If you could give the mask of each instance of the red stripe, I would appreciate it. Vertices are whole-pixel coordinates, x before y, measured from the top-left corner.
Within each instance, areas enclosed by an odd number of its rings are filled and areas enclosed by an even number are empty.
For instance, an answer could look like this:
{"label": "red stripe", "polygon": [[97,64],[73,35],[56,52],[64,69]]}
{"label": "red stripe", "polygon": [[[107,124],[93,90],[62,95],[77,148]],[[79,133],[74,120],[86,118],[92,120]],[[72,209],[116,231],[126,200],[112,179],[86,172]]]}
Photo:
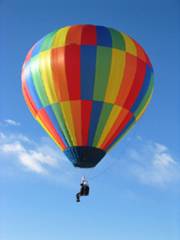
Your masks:
{"label": "red stripe", "polygon": [[97,44],[96,33],[96,26],[90,25],[85,25],[83,28],[81,39],[81,44],[84,45],[95,45]]}
{"label": "red stripe", "polygon": [[38,111],[38,115],[43,124],[51,135],[52,135],[57,142],[63,149],[63,151],[66,147],[59,135],[53,125],[45,109],[42,109]]}
{"label": "red stripe", "polygon": [[69,97],[70,100],[76,100],[80,99],[80,46],[74,45],[70,45],[65,47],[65,58],[66,74],[68,87]]}
{"label": "red stripe", "polygon": [[25,100],[27,105],[28,105],[29,109],[34,117],[36,117],[38,110],[35,105],[35,103],[34,103],[32,98],[29,93],[25,80],[23,80],[22,83],[22,89]]}
{"label": "red stripe", "polygon": [[132,117],[133,115],[129,112],[124,120],[117,130],[115,132],[108,141],[105,142],[102,147],[103,147],[104,150],[107,150],[109,146],[114,140],[121,132],[126,126]]}
{"label": "red stripe", "polygon": [[32,52],[34,48],[34,45],[29,51],[27,55],[26,56],[24,63],[25,64],[29,61],[32,55]]}
{"label": "red stripe", "polygon": [[70,29],[68,31],[66,39],[66,45],[72,44],[76,44],[80,45],[81,41],[81,35],[83,26],[81,25],[78,25],[70,27]]}
{"label": "red stripe", "polygon": [[90,120],[92,109],[92,101],[84,100],[85,101],[81,101],[81,108],[82,108],[81,112],[82,118],[82,144],[83,146],[87,146],[88,144],[88,136],[90,124]]}
{"label": "red stripe", "polygon": [[127,108],[125,109],[130,109],[134,103],[140,91],[143,84],[144,79],[146,70],[146,63],[145,63],[141,60],[137,58],[137,68],[135,78],[129,94],[125,103],[123,107]]}

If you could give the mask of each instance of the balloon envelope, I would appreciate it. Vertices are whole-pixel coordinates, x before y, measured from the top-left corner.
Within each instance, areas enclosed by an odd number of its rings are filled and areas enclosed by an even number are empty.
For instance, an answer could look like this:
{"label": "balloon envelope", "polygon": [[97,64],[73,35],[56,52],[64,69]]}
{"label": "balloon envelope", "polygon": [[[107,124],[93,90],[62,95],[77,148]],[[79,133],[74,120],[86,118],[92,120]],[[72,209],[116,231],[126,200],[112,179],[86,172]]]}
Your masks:
{"label": "balloon envelope", "polygon": [[150,100],[153,89],[153,70],[149,58],[141,46],[134,40],[125,34],[108,27],[89,25],[76,25],[62,28],[47,35],[34,45],[28,53],[22,68],[22,89],[25,100],[33,116],[42,126],[75,166],[82,167],[94,167],[114,144],[125,135],[130,128],[137,122],[145,110]]}

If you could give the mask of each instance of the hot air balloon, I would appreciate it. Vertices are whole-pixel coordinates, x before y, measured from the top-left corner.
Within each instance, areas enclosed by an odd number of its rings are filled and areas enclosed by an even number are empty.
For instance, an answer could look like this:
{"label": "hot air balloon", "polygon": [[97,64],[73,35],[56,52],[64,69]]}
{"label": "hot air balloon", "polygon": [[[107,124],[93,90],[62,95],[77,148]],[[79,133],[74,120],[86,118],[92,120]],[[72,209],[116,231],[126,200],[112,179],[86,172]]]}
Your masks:
{"label": "hot air balloon", "polygon": [[33,46],[28,53],[22,68],[22,90],[27,105],[35,119],[36,119],[73,164],[75,167],[86,168],[95,167],[116,142],[123,137],[133,125],[137,122],[144,112],[151,98],[153,90],[153,71],[151,63],[147,55],[141,46],[137,42],[127,35],[108,27],[92,25],[75,25],[62,28],[48,34]]}

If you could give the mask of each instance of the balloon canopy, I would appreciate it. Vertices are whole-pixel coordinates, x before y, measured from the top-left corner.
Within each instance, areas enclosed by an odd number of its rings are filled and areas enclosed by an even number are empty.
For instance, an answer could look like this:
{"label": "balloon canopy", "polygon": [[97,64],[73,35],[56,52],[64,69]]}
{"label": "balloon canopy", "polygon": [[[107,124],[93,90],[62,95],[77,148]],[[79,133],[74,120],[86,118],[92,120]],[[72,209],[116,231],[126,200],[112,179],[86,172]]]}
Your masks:
{"label": "balloon canopy", "polygon": [[107,27],[91,25],[75,25],[61,28],[47,35],[34,45],[28,53],[22,68],[22,89],[25,100],[33,116],[37,120],[58,146],[75,166],[85,168],[96,166],[110,148],[127,133],[128,130],[137,122],[144,112],[150,100],[153,90],[153,70],[149,58],[143,49],[135,40],[123,33]]}

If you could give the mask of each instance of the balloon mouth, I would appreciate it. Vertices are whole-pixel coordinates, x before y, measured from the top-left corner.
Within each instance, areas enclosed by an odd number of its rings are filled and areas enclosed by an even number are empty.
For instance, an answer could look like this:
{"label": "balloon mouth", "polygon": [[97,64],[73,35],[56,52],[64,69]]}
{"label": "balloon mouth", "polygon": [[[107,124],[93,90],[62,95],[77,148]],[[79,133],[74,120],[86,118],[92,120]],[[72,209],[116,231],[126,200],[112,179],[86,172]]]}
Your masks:
{"label": "balloon mouth", "polygon": [[67,157],[72,163],[75,167],[84,168],[91,168],[96,166],[105,155],[106,153],[105,151],[99,148],[94,147],[90,146],[74,146],[76,147],[71,147],[67,148],[64,152]]}

